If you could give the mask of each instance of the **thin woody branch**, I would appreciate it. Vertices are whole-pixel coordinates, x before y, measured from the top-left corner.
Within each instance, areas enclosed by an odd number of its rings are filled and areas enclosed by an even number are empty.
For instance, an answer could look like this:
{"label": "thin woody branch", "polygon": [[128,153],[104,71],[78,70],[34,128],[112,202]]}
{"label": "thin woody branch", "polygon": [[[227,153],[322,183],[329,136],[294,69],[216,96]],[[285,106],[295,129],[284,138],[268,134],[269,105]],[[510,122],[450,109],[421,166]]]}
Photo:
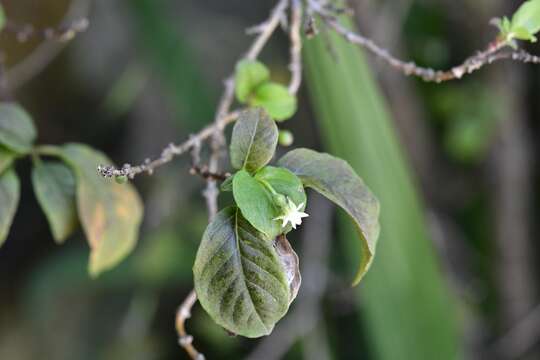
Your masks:
{"label": "thin woody branch", "polygon": [[177,311],[175,324],[177,332],[179,336],[179,343],[193,360],[203,360],[205,359],[204,355],[197,350],[192,344],[193,340],[193,336],[189,335],[186,330],[185,326],[186,320],[191,317],[191,310],[197,300],[196,292],[192,289],[191,291],[181,305]]}
{"label": "thin woody branch", "polygon": [[290,36],[290,51],[291,61],[289,67],[291,74],[291,79],[288,90],[292,94],[296,94],[300,87],[302,80],[302,59],[301,55],[302,47],[301,31],[302,23],[302,5],[300,0],[291,0],[291,21],[289,38]]}
{"label": "thin woody branch", "polygon": [[332,29],[346,40],[363,48],[384,61],[393,68],[408,76],[412,75],[420,78],[425,81],[438,83],[462,78],[465,74],[470,74],[480,69],[485,66],[500,60],[508,59],[528,63],[540,64],[540,57],[529,54],[523,50],[506,51],[507,45],[504,41],[496,40],[488,46],[486,50],[480,52],[466,59],[463,63],[448,70],[436,70],[431,68],[419,66],[413,62],[406,62],[395,57],[387,50],[378,45],[372,40],[356,32],[350,30],[338,20],[337,14],[333,10],[328,8],[318,0],[308,0],[308,5],[311,12],[319,16],[323,23],[328,27]]}
{"label": "thin woody branch", "polygon": [[30,24],[19,24],[8,19],[3,30],[14,34],[16,38],[19,42],[25,42],[32,38],[38,38],[44,40],[51,40],[63,42],[71,40],[79,33],[83,32],[88,28],[89,22],[87,18],[81,18],[71,22],[68,24],[64,24],[57,27],[47,27],[39,30]]}

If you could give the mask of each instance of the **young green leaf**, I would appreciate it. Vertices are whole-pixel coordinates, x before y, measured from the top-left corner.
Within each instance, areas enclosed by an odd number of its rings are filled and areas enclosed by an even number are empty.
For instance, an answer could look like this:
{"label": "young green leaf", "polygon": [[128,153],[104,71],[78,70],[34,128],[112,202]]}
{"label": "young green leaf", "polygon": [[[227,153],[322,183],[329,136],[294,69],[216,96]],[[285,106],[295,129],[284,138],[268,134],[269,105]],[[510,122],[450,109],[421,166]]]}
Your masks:
{"label": "young green leaf", "polygon": [[533,36],[540,31],[540,0],[530,0],[523,3],[520,7],[514,14],[512,18],[510,32],[510,37],[535,42],[537,37]]}
{"label": "young green leaf", "polygon": [[230,147],[230,155],[232,166],[238,169],[242,168],[252,173],[266,165],[274,155],[277,144],[278,136],[278,131],[277,126],[264,110],[260,108],[244,110],[240,115],[233,129]]}
{"label": "young green leaf", "polygon": [[297,108],[297,101],[295,96],[289,93],[288,89],[283,85],[271,82],[268,82],[258,87],[250,101],[250,105],[263,107],[269,114],[273,118],[277,121],[282,121],[288,119],[293,116]]}
{"label": "young green leaf", "polygon": [[111,182],[106,182],[98,174],[96,170],[98,165],[112,162],[102,153],[82,144],[69,144],[57,149],[59,156],[73,169],[76,179],[76,198],[79,218],[91,248],[89,268],[90,274],[95,276],[115,266],[129,254],[136,244],[143,213],[142,203],[134,187],[130,183],[122,185]]}
{"label": "young green leaf", "polygon": [[270,73],[266,66],[260,62],[252,60],[243,60],[237,64],[235,74],[235,86],[236,96],[239,102],[246,103],[251,95],[254,94],[256,88],[270,79]]}
{"label": "young green leaf", "polygon": [[302,211],[305,209],[307,199],[301,179],[288,169],[270,166],[266,166],[255,174],[254,178],[261,183],[270,185],[276,192],[287,197],[295,203],[296,205],[303,204]]}
{"label": "young green leaf", "polygon": [[244,218],[256,229],[265,234],[270,240],[281,232],[279,222],[272,220],[280,215],[272,199],[272,194],[261,183],[256,180],[245,170],[240,170],[235,175],[233,181],[233,194],[235,202],[240,209]]}
{"label": "young green leaf", "polygon": [[63,243],[68,236],[75,230],[77,223],[77,214],[75,200],[75,178],[71,170],[65,164],[49,162],[50,163],[40,163],[35,166],[32,171],[32,181],[34,190],[38,201],[46,216],[54,238],[57,243]]}
{"label": "young green leaf", "polygon": [[345,210],[355,222],[362,244],[361,264],[353,283],[356,286],[368,270],[372,262],[375,252],[376,244],[379,232],[379,202],[349,164],[342,160],[327,154],[317,152],[307,149],[296,149],[288,153],[279,160],[278,164],[290,170],[299,177],[306,186],[314,189]]}
{"label": "young green leaf", "polygon": [[4,172],[0,177],[0,246],[3,244],[7,237],[19,202],[20,194],[20,183],[15,171],[11,169]]}
{"label": "young green leaf", "polygon": [[229,207],[219,212],[214,221],[208,225],[199,247],[193,269],[195,289],[199,300],[202,306],[217,324],[234,333],[247,337],[254,338],[270,334],[276,322],[286,314],[291,297],[289,283],[284,266],[277,253],[272,240],[252,227],[243,217],[237,207]]}
{"label": "young green leaf", "polygon": [[271,239],[282,233],[290,232],[291,228],[290,224],[283,228],[281,221],[275,219],[282,215],[282,211],[275,202],[273,191],[278,194],[290,199],[294,204],[298,205],[302,204],[301,211],[305,210],[306,200],[306,196],[300,179],[288,170],[286,169],[267,166],[253,176],[241,169],[235,176],[233,182],[233,194],[236,204],[240,209],[244,218],[255,228],[266,235]]}
{"label": "young green leaf", "polygon": [[6,148],[18,154],[25,154],[29,152],[36,137],[36,130],[30,116],[19,105],[12,103],[0,103],[0,144]]}
{"label": "young green leaf", "polygon": [[16,156],[16,154],[9,150],[1,146],[0,147],[0,175],[8,168],[10,167],[14,160]]}

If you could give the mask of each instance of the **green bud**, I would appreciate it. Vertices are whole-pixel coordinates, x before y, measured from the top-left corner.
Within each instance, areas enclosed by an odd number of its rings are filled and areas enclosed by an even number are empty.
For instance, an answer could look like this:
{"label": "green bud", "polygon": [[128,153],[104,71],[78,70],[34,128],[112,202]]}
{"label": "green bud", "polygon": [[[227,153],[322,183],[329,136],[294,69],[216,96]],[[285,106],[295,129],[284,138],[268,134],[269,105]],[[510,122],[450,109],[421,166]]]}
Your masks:
{"label": "green bud", "polygon": [[278,207],[281,209],[285,208],[287,205],[287,199],[284,195],[280,194],[274,194],[272,198],[273,201],[276,205]]}
{"label": "green bud", "polygon": [[281,146],[287,147],[293,144],[294,140],[294,136],[293,136],[292,132],[291,132],[287,130],[280,130],[279,133],[278,141]]}
{"label": "green bud", "polygon": [[123,175],[119,176],[117,176],[115,177],[115,181],[119,184],[125,184],[128,180],[127,176]]}

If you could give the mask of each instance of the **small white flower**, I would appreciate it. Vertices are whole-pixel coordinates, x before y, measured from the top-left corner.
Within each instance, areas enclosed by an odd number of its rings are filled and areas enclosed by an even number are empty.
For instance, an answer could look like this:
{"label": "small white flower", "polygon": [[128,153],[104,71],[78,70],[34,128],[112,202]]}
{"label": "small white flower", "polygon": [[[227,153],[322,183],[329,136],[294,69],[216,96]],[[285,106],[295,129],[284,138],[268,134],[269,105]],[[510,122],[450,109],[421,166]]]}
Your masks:
{"label": "small white flower", "polygon": [[302,218],[310,216],[308,214],[300,211],[300,210],[304,205],[304,203],[300,203],[299,205],[295,205],[288,197],[287,199],[287,203],[283,210],[284,211],[283,215],[277,217],[272,220],[282,220],[282,227],[285,228],[288,222],[292,225],[293,229],[296,229],[296,226],[302,224]]}

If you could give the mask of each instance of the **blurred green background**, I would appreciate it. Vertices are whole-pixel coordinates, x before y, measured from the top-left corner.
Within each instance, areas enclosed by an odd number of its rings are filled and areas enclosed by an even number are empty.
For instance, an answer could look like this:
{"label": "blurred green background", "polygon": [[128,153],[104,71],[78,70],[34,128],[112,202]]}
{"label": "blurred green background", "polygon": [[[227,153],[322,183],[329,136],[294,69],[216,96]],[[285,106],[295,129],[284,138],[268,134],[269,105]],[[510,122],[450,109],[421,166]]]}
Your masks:
{"label": "blurred green background", "polygon": [[[254,340],[228,336],[197,305],[187,327],[208,359],[540,359],[539,250],[537,242],[539,207],[537,162],[540,68],[511,62],[495,64],[458,82],[431,85],[402,75],[326,31],[305,43],[305,82],[299,94],[299,113],[280,127],[294,131],[295,145],[327,151],[347,159],[381,200],[381,237],[373,268],[357,288],[349,287],[357,260],[351,226],[328,202],[312,193],[308,205],[309,219],[290,239],[301,260],[303,282],[298,299],[270,337]],[[5,54],[9,92],[1,96],[19,101],[35,118],[41,143],[85,142],[107,153],[116,163],[135,162],[157,155],[168,142],[180,142],[212,120],[225,77],[251,42],[244,29],[265,19],[275,1],[165,0],[1,0],[10,21],[44,27],[87,15],[91,26],[65,48],[35,39],[21,44],[10,33],[0,33],[0,48]],[[173,322],[176,309],[192,287],[191,265],[207,219],[200,179],[189,175],[189,159],[181,158],[151,176],[141,176],[134,182],[145,200],[145,219],[137,250],[117,268],[92,281],[86,272],[88,249],[81,231],[62,246],[55,245],[31,188],[29,161],[16,165],[22,180],[22,198],[12,230],[0,253],[0,359],[188,359],[178,344]],[[484,0],[350,0],[359,29],[397,55],[434,68],[450,68],[492,40],[497,30],[487,24],[492,17],[512,14],[522,1]],[[288,36],[279,30],[260,58],[270,67],[275,81],[288,82]],[[232,200],[221,195],[221,205]]]}

